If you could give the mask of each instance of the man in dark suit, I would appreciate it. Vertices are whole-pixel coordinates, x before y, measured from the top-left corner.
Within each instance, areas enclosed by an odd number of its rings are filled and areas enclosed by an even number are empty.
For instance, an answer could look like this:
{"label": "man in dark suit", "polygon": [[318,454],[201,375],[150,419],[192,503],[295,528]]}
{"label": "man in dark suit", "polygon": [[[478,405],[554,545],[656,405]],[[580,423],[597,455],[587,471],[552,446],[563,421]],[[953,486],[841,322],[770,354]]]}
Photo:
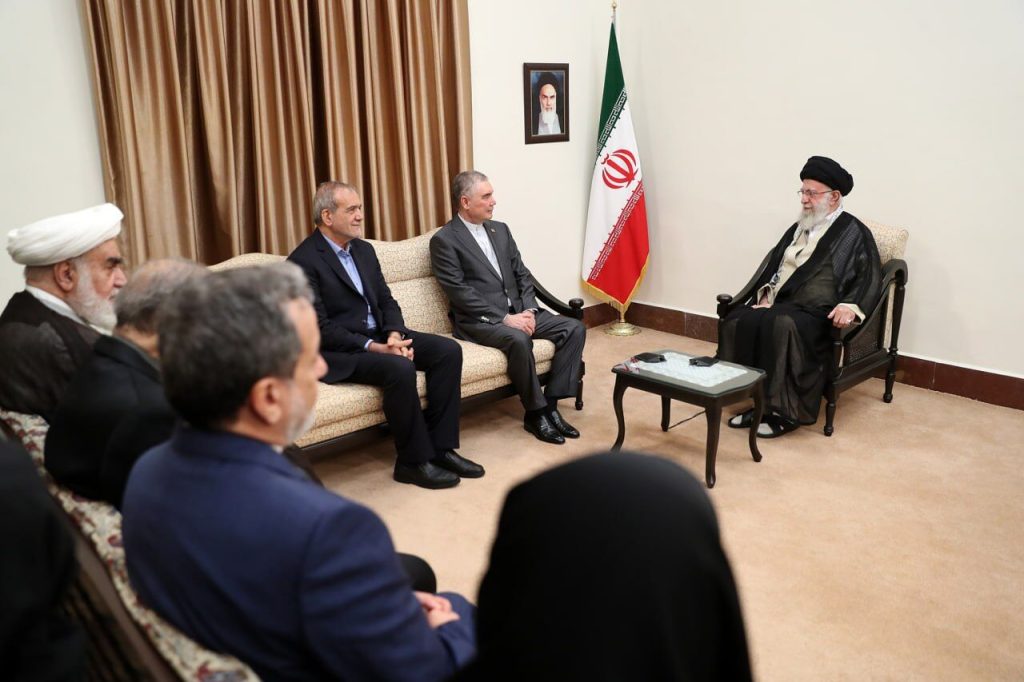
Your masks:
{"label": "man in dark suit", "polygon": [[189,279],[204,276],[208,270],[190,260],[165,259],[147,262],[136,271],[115,300],[117,323],[112,336],[101,336],[93,347],[91,360],[76,374],[52,418],[45,444],[45,466],[58,483],[82,496],[108,502],[120,508],[122,495],[131,467],[145,451],[169,438],[177,418],[165,397],[159,373],[157,345],[157,312],[174,290]]}
{"label": "man in dark suit", "polygon": [[[386,283],[373,247],[363,240],[363,214],[360,196],[354,187],[340,182],[321,183],[313,199],[313,217],[316,228],[288,257],[303,268],[311,286],[321,334],[321,350],[328,367],[324,383],[351,382],[381,386],[383,393],[383,408],[395,439],[397,458],[394,471],[394,480],[434,489],[456,486],[461,477],[474,478],[484,476],[484,468],[458,454],[462,354],[460,346],[450,339],[408,329]],[[416,370],[425,371],[428,406],[422,410],[416,387]]]}
{"label": "man in dark suit", "polygon": [[384,523],[371,510],[314,484],[281,454],[281,448],[299,437],[311,424],[319,379],[329,370],[319,352],[320,338],[312,294],[300,269],[291,263],[219,271],[178,289],[161,315],[159,347],[167,399],[186,423],[165,443],[147,452],[134,466],[124,495],[122,528],[128,575],[141,600],[201,645],[239,657],[264,679],[445,680],[475,655],[474,609],[462,596],[415,593],[408,585]]}
{"label": "man in dark suit", "polygon": [[67,526],[65,515],[49,493],[31,458],[20,446],[6,442],[0,433],[0,583],[0,669],[5,680],[85,680],[87,641],[79,626],[67,619],[64,603],[77,575],[74,540]]}
{"label": "man in dark suit", "polygon": [[[456,176],[452,184],[452,202],[457,215],[431,238],[430,247],[433,272],[450,301],[450,317],[457,337],[502,350],[508,358],[508,373],[525,409],[524,428],[543,442],[562,444],[565,438],[578,438],[580,433],[559,414],[557,407],[558,399],[575,395],[580,376],[580,367],[586,334],[584,325],[578,320],[552,314],[536,305],[532,275],[524,264],[507,224],[490,220],[496,203],[492,186],[485,175],[476,171],[465,171]],[[551,340],[556,347],[546,388],[542,390],[537,374],[532,347],[533,338]]]}

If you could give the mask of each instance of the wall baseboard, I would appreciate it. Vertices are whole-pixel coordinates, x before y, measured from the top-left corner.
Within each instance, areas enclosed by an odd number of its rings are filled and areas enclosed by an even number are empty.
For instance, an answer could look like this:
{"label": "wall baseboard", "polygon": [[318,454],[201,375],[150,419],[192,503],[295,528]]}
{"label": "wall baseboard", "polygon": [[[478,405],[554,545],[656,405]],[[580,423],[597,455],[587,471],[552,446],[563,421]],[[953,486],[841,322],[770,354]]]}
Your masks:
{"label": "wall baseboard", "polygon": [[[897,382],[968,398],[991,404],[1024,410],[1024,379],[908,356],[900,354],[897,366]],[[642,327],[692,338],[717,344],[717,318],[640,303],[632,303],[626,313],[627,321]],[[584,308],[584,321],[588,328],[612,322],[618,318],[618,314],[611,306],[602,303]],[[884,368],[877,374],[884,378]]]}

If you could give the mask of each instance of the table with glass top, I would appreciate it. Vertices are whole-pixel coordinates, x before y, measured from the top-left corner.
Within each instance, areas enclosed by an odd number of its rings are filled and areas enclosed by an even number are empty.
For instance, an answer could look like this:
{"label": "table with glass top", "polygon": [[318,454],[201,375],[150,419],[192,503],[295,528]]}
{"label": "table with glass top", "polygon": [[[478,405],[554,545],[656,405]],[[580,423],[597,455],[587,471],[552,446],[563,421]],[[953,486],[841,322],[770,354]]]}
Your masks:
{"label": "table with glass top", "polygon": [[722,408],[749,398],[754,400],[754,413],[749,432],[749,446],[754,462],[762,461],[757,445],[757,429],[762,413],[764,370],[721,361],[706,368],[690,364],[691,355],[671,350],[655,351],[666,358],[664,362],[650,363],[631,358],[611,368],[616,380],[613,396],[613,403],[618,425],[618,435],[612,450],[619,450],[624,440],[625,428],[622,400],[627,388],[632,388],[662,396],[662,432],[669,429],[671,399],[704,407],[707,423],[706,464],[705,478],[708,489],[715,485],[715,466],[719,436]]}

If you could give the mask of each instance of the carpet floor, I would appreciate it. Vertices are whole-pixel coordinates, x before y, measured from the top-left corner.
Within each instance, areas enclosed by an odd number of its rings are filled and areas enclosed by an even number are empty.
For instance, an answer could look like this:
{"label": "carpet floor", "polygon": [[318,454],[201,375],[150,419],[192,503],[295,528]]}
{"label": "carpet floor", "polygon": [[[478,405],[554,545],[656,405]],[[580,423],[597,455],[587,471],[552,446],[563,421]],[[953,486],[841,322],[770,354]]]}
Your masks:
{"label": "carpet floor", "polygon": [[[763,461],[755,463],[749,455],[746,432],[721,427],[716,487],[710,492],[740,592],[756,680],[1024,680],[1024,444],[1023,412],[897,383],[892,404],[882,403],[883,382],[872,379],[840,396],[833,438],[824,437],[820,422],[777,440],[759,440]],[[714,345],[649,329],[634,337],[611,337],[598,328],[589,330],[586,352],[585,405],[581,413],[564,404],[562,414],[582,432],[581,438],[561,446],[542,444],[524,431],[519,400],[513,397],[466,413],[461,418],[461,453],[487,467],[487,475],[444,491],[429,491],[391,481],[394,448],[388,439],[317,464],[317,471],[328,487],[375,510],[386,521],[398,549],[425,557],[437,572],[440,589],[460,592],[475,600],[505,493],[516,483],[554,465],[610,447],[618,433],[611,402],[614,364],[644,350],[674,349],[693,354],[714,354]],[[703,416],[662,433],[659,397],[630,389],[625,395],[626,449],[655,454],[677,462],[703,481],[706,426]],[[699,408],[673,403],[673,422],[698,412]]]}

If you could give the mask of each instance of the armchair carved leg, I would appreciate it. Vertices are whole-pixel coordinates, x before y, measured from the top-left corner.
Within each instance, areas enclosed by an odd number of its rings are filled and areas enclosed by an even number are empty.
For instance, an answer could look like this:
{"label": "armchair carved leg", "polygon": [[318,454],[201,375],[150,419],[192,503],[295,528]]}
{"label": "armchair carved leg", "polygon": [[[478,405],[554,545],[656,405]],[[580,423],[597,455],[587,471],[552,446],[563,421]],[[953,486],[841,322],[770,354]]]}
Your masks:
{"label": "armchair carved leg", "polygon": [[577,390],[575,398],[575,402],[574,406],[577,411],[581,411],[584,405],[583,396],[583,378],[585,374],[585,363],[581,360],[580,367],[580,374],[577,386]]}
{"label": "armchair carved leg", "polygon": [[890,358],[885,383],[885,389],[883,395],[883,401],[886,403],[891,403],[893,396],[893,389],[896,376],[896,367],[898,359],[898,350],[893,346],[890,350]]}
{"label": "armchair carved leg", "polygon": [[825,391],[826,405],[826,416],[824,430],[824,434],[828,437],[832,436],[834,431],[834,426],[833,426],[836,409],[837,393],[834,384],[830,382],[826,387]]}
{"label": "armchair carved leg", "polygon": [[902,273],[898,273],[895,289],[895,297],[893,309],[893,322],[889,353],[890,357],[889,365],[886,376],[885,391],[883,395],[883,402],[891,403],[893,397],[892,393],[896,375],[896,368],[898,357],[898,342],[905,298],[906,270],[904,269]]}

